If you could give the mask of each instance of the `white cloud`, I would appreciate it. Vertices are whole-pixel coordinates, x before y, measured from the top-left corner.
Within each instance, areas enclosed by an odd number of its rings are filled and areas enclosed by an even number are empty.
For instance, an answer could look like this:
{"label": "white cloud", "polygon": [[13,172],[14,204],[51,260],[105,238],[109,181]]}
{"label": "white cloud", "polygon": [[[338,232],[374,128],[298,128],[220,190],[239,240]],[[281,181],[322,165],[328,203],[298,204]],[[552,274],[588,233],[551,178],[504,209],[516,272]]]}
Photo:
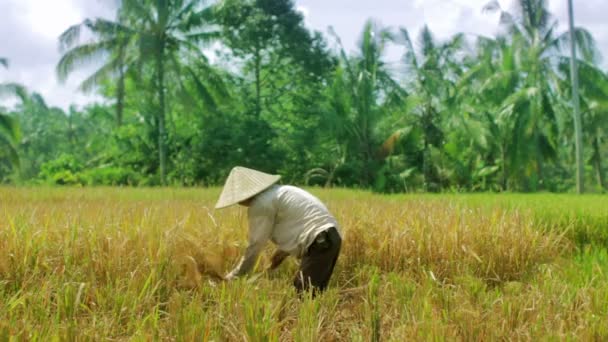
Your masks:
{"label": "white cloud", "polygon": [[[113,12],[112,6],[108,6],[108,0],[55,0],[51,1],[43,0],[1,0],[0,5],[0,36],[2,40],[0,47],[0,56],[9,58],[10,68],[6,70],[0,70],[0,82],[15,82],[25,85],[29,91],[41,93],[49,105],[61,107],[65,109],[71,104],[83,105],[99,98],[82,93],[77,90],[78,85],[87,75],[91,70],[81,70],[74,73],[65,84],[59,84],[55,75],[55,67],[60,57],[58,46],[58,36],[70,26],[78,23],[88,17],[95,17],[99,16],[110,17]],[[3,104],[12,105],[8,101]]]}
{"label": "white cloud", "polygon": [[46,37],[54,39],[58,37],[66,28],[67,23],[75,24],[82,19],[82,15],[74,4],[69,0],[37,1],[24,1],[12,0],[23,10],[24,20],[33,32],[40,34]]}
{"label": "white cloud", "polygon": [[304,18],[305,25],[310,26],[310,23],[308,19],[309,17],[310,12],[309,8],[301,5],[299,5],[296,7],[296,11],[300,12]]}
{"label": "white cloud", "polygon": [[296,7],[296,11],[300,12],[305,18],[308,17],[309,13],[309,9],[306,7],[301,5]]}

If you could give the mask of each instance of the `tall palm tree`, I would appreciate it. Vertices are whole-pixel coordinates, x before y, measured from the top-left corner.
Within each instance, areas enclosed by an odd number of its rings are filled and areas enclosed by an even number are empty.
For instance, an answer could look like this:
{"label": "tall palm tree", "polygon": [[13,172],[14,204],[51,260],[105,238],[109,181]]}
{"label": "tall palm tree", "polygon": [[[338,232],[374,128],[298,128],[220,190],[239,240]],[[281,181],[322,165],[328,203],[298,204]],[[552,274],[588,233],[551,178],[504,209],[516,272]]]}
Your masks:
{"label": "tall palm tree", "polygon": [[584,172],[583,149],[582,124],[581,122],[579,96],[579,87],[578,70],[576,66],[576,45],[574,28],[573,7],[572,0],[568,0],[569,25],[571,56],[570,60],[571,64],[572,97],[575,132],[576,158],[577,170],[576,174],[577,184],[577,192],[580,194],[584,192]]}
{"label": "tall palm tree", "polygon": [[608,137],[608,74],[604,73],[596,66],[585,63],[579,63],[580,73],[585,77],[584,81],[581,85],[581,92],[584,97],[585,119],[585,123],[581,128],[585,134],[585,139],[591,147],[592,153],[591,160],[595,169],[596,177],[599,188],[603,190],[608,189],[605,179],[602,151],[602,143],[606,141]]}
{"label": "tall palm tree", "polygon": [[[108,53],[110,47],[113,57],[106,65],[108,74],[127,67],[136,69],[138,74],[143,75],[138,82],[148,81],[155,94],[155,112],[154,119],[157,132],[157,143],[159,159],[159,175],[161,184],[166,184],[167,164],[167,143],[166,118],[167,108],[166,97],[169,81],[176,80],[179,87],[183,85],[182,80],[187,77],[194,79],[198,95],[212,108],[215,104],[213,94],[224,94],[221,79],[209,65],[208,60],[201,49],[219,37],[219,33],[212,29],[211,22],[213,11],[212,7],[205,7],[204,0],[135,0],[123,2],[119,12],[119,22],[96,19],[91,26],[93,32],[98,32],[100,40],[92,46],[81,46],[84,56],[98,56],[100,52]],[[64,39],[66,43],[71,42],[79,29],[74,28],[73,32],[67,31]],[[197,60],[193,67],[182,63],[186,60]],[[152,79],[145,79],[147,69],[151,70],[153,75]],[[65,65],[72,68],[68,58]]]}
{"label": "tall palm tree", "polygon": [[[514,128],[520,137],[519,158],[531,162],[523,171],[534,180],[529,186],[533,189],[544,187],[544,162],[556,158],[557,121],[556,117],[555,84],[558,78],[555,67],[557,58],[561,56],[571,40],[569,32],[557,33],[557,22],[549,13],[546,0],[517,0],[514,13],[503,11],[497,1],[492,1],[484,7],[486,11],[501,11],[501,24],[505,29],[504,37],[515,47],[515,59],[523,77],[517,91],[503,101],[503,110],[514,119]],[[579,50],[584,58],[591,59],[596,53],[595,45],[589,31],[576,27],[574,34]]]}
{"label": "tall palm tree", "polygon": [[431,157],[431,150],[440,148],[444,140],[443,121],[449,120],[450,105],[453,104],[455,83],[462,71],[459,52],[462,48],[464,43],[464,36],[460,33],[445,42],[438,42],[428,27],[424,26],[419,35],[416,48],[407,30],[402,28],[394,41],[405,47],[405,51],[402,58],[405,67],[406,81],[406,88],[410,90],[408,114],[412,116],[414,125],[418,125],[422,133],[422,170],[425,190],[438,190],[439,180],[433,167]]}
{"label": "tall palm tree", "polygon": [[[213,7],[204,7],[204,0],[174,0],[170,1],[156,0],[140,0],[124,2],[123,8],[132,25],[136,30],[137,45],[139,46],[138,58],[141,62],[150,64],[154,71],[155,78],[153,86],[156,92],[158,109],[156,120],[158,131],[159,167],[161,184],[166,184],[167,145],[166,122],[166,102],[167,74],[172,72],[179,75],[185,72],[193,76],[197,75],[190,67],[184,67],[181,62],[181,56],[194,56],[201,61],[207,72],[211,73],[213,69],[206,67],[208,63],[206,56],[202,53],[201,46],[206,46],[215,40],[219,38],[219,33],[211,28],[211,21],[213,14]],[[197,81],[198,89],[201,94],[206,95],[214,91],[204,87],[202,82]],[[208,101],[214,101],[211,97],[207,96]]]}
{"label": "tall palm tree", "polygon": [[521,75],[515,60],[515,47],[503,37],[495,38],[479,37],[476,44],[476,53],[465,63],[467,70],[458,81],[456,85],[456,94],[462,119],[460,128],[467,132],[473,145],[485,160],[489,162],[488,167],[498,166],[500,190],[509,190],[509,179],[514,175],[518,174],[512,170],[521,169],[526,161],[518,157],[518,141],[523,138],[518,135],[522,132],[515,129],[515,121],[509,112],[503,110],[505,99],[518,91]]}
{"label": "tall palm tree", "polygon": [[[131,55],[127,54],[127,49],[133,49],[133,44],[134,31],[124,24],[124,20],[119,15],[119,20],[115,22],[100,18],[92,19],[86,19],[81,23],[72,26],[62,33],[59,39],[60,49],[64,52],[56,68],[57,77],[64,83],[72,72],[88,64],[103,61],[103,64],[80,84],[80,91],[89,92],[105,80],[116,78],[116,122],[119,127],[123,121],[123,116],[125,92],[125,77],[127,68],[133,61]],[[81,44],[81,33],[86,29],[94,36],[92,41]]]}
{"label": "tall palm tree", "polygon": [[17,151],[17,145],[21,135],[19,126],[17,121],[12,117],[3,113],[0,110],[0,145],[2,149],[6,149],[6,153],[7,152],[12,164],[15,166],[19,166],[19,157]]}
{"label": "tall palm tree", "polygon": [[[359,45],[359,54],[352,57],[347,56],[343,47],[341,49],[341,65],[337,71],[332,90],[333,108],[338,117],[337,122],[341,122],[337,126],[339,140],[349,142],[347,147],[341,149],[347,156],[359,156],[362,185],[367,187],[371,184],[378,161],[377,154],[380,143],[379,137],[376,132],[377,125],[383,114],[382,108],[384,95],[394,92],[402,92],[401,88],[391,77],[387,66],[382,59],[386,45],[389,41],[390,36],[388,31],[377,27],[369,20],[365,25]],[[337,42],[341,44],[336,35]]]}
{"label": "tall palm tree", "polygon": [[[18,167],[19,165],[19,157],[17,151],[17,145],[21,138],[21,132],[19,124],[13,117],[2,112],[2,108],[0,106],[0,144],[7,152],[12,164]],[[21,97],[24,93],[24,88],[18,84],[12,83],[0,84],[0,98],[7,96],[16,96]],[[0,58],[0,64],[7,68],[9,64],[7,58]]]}
{"label": "tall palm tree", "polygon": [[[603,143],[608,139],[608,74],[601,70],[600,67],[594,64],[581,61],[577,61],[577,68],[581,74],[580,93],[581,114],[586,118],[581,128],[584,134],[584,142],[591,147],[591,156],[590,160],[594,168],[598,187],[605,190],[607,186],[605,179],[602,150]],[[560,63],[559,67],[563,75],[563,79],[560,90],[563,98],[567,99],[571,93],[573,84],[567,80],[571,72],[572,63],[571,65],[569,58],[563,58]],[[564,112],[570,111],[570,106],[565,106]]]}

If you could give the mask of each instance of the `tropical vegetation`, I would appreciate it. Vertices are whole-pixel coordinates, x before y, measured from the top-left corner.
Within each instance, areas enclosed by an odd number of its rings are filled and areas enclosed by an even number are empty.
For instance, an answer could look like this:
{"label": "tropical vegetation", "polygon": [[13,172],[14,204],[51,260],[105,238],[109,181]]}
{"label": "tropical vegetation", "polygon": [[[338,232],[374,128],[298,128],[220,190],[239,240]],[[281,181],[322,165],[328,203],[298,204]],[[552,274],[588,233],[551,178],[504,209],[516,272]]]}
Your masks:
{"label": "tropical vegetation", "polygon": [[[57,76],[62,81],[91,63],[97,68],[81,82],[81,90],[100,95],[104,101],[67,110],[47,106],[43,97],[15,84],[2,84],[1,93],[19,97],[15,106],[0,109],[0,180],[5,183],[105,185],[212,185],[221,183],[231,167],[238,164],[283,174],[286,182],[311,185],[369,188],[380,192],[447,191],[574,191],[576,182],[575,133],[570,75],[570,34],[560,31],[544,0],[518,0],[513,11],[504,11],[496,0],[486,4],[484,11],[501,13],[496,36],[472,36],[458,32],[448,39],[438,39],[427,25],[417,34],[404,27],[385,28],[370,20],[362,29],[358,50],[348,52],[337,35],[310,31],[291,0],[223,0],[210,5],[198,0],[138,1],[123,2],[113,19],[89,18],[66,29],[59,39],[62,56],[57,65]],[[587,189],[605,192],[608,123],[608,75],[602,67],[592,35],[582,27],[574,29],[578,57],[574,63],[580,71],[584,172]],[[402,50],[402,58],[396,63],[387,61],[386,52],[390,46]]]}

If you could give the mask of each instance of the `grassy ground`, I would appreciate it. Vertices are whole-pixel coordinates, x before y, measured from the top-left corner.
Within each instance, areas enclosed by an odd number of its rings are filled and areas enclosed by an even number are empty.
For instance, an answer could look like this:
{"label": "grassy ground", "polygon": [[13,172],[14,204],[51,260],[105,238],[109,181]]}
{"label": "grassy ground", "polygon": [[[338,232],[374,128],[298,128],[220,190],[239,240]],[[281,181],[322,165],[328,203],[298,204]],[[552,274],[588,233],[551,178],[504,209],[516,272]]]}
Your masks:
{"label": "grassy ground", "polygon": [[[382,196],[347,190],[314,190],[341,222],[345,241],[329,291],[316,300],[296,298],[290,283],[297,264],[290,259],[275,273],[219,284],[205,274],[211,270],[224,272],[236,263],[245,244],[247,231],[245,211],[239,208],[217,211],[212,210],[219,189],[115,189],[0,188],[0,340],[72,340],[76,339],[193,340],[313,341],[434,340],[559,339],[608,340],[608,308],[607,197],[598,196],[544,195],[432,195]],[[258,271],[269,265],[267,252],[258,262]]]}

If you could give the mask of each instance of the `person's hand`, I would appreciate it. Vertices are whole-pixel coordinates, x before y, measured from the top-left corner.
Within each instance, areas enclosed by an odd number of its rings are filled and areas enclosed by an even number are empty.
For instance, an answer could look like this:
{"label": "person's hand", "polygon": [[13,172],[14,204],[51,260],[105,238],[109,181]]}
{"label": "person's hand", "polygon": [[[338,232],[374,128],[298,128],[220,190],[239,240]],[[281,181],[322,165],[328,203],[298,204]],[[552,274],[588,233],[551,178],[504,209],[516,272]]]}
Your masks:
{"label": "person's hand", "polygon": [[289,254],[289,253],[279,250],[277,250],[273,255],[271,258],[271,264],[269,268],[269,270],[273,270],[277,268],[285,259]]}

